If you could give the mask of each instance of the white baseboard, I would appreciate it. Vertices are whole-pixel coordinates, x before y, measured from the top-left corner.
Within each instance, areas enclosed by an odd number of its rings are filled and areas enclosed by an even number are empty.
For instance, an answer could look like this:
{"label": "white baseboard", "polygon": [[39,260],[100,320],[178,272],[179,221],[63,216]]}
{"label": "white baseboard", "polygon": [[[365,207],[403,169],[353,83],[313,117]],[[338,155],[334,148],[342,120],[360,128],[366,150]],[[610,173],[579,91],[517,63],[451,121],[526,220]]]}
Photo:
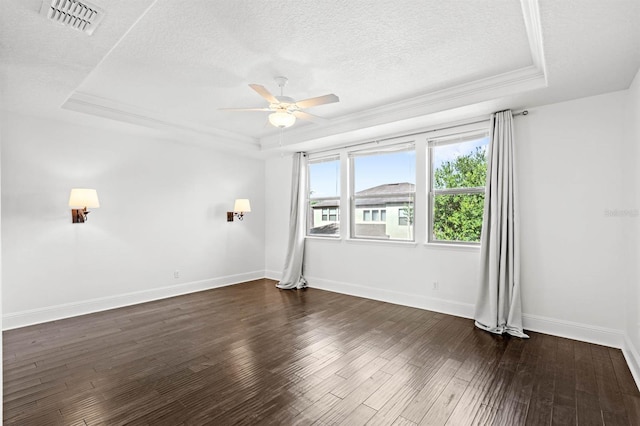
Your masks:
{"label": "white baseboard", "polygon": [[176,296],[226,286],[263,278],[264,270],[207,279],[158,288],[99,298],[41,308],[6,314],[2,315],[2,329],[6,330],[87,314]]}
{"label": "white baseboard", "polygon": [[474,306],[470,304],[463,303],[441,299],[398,292],[390,290],[368,287],[357,284],[347,283],[306,276],[309,287],[360,297],[412,307],[468,318],[473,318]]}
{"label": "white baseboard", "polygon": [[273,280],[280,281],[282,275],[282,271],[265,270],[264,273],[264,278],[272,279]]}
{"label": "white baseboard", "polygon": [[523,314],[523,325],[526,330],[587,342],[622,349],[624,342],[624,331],[618,330],[589,325],[557,319],[528,314]]}
{"label": "white baseboard", "polygon": [[622,351],[627,362],[629,368],[635,381],[637,387],[640,391],[640,354],[629,337],[625,335],[624,345]]}
{"label": "white baseboard", "polygon": [[[345,294],[428,310],[466,318],[473,318],[474,312],[474,305],[454,301],[398,292],[390,290],[364,286],[357,284],[340,282],[312,277],[306,277],[310,287]],[[525,329],[546,334],[578,340],[618,348],[624,348],[624,333],[620,330],[611,329],[528,314],[523,314],[523,324]]]}

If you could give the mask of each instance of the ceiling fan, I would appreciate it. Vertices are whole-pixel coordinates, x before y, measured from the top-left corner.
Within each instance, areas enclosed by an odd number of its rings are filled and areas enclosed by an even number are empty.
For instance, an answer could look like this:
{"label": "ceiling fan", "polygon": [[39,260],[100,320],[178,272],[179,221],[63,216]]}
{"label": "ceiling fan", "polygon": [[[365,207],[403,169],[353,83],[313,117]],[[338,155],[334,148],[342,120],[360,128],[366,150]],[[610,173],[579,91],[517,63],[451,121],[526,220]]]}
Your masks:
{"label": "ceiling fan", "polygon": [[286,77],[275,77],[276,82],[280,88],[280,96],[273,96],[264,86],[256,84],[248,84],[254,90],[268,102],[270,106],[263,108],[223,108],[223,110],[234,111],[257,111],[272,112],[269,116],[269,121],[274,127],[285,128],[292,126],[298,118],[318,123],[323,123],[328,121],[321,117],[302,111],[303,109],[330,103],[338,102],[339,98],[334,94],[330,94],[298,101],[290,97],[283,95],[283,90],[288,80]]}

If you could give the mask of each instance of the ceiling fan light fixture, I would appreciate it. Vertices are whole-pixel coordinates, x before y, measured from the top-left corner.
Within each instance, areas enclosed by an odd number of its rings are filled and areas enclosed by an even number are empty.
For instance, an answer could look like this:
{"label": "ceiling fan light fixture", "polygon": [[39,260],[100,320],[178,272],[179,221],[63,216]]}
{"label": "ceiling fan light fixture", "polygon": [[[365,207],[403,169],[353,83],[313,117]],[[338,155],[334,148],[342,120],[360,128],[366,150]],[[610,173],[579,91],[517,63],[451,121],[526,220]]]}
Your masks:
{"label": "ceiling fan light fixture", "polygon": [[280,128],[287,128],[291,126],[295,123],[296,117],[292,114],[287,112],[280,111],[269,114],[269,122],[274,126]]}

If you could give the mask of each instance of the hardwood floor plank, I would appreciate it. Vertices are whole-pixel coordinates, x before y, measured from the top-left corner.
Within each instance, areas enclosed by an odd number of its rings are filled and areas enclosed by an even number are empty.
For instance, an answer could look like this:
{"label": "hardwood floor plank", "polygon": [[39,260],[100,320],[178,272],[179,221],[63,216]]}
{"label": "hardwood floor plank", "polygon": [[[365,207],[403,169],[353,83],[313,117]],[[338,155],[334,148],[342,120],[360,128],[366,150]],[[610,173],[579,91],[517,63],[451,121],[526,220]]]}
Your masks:
{"label": "hardwood floor plank", "polygon": [[355,389],[343,398],[321,417],[317,420],[321,424],[325,423],[330,424],[339,424],[345,421],[353,411],[357,408],[374,392],[388,380],[389,374],[378,371],[363,382]]}
{"label": "hardwood floor plank", "polygon": [[607,347],[592,344],[591,348],[594,361],[594,366],[598,391],[598,398],[602,411],[614,414],[620,414],[626,411],[616,377],[614,368]]}
{"label": "hardwood floor plank", "polygon": [[[415,374],[415,373],[418,368],[414,366],[406,364],[402,369],[395,372],[395,374],[391,375],[390,379],[367,399],[364,404],[376,410],[380,410],[392,395],[396,394]],[[384,369],[379,370],[389,374]]]}
{"label": "hardwood floor plank", "polygon": [[[523,425],[526,423],[527,411],[528,407],[527,404],[513,400],[509,405],[503,408],[499,409],[492,424],[494,426],[502,426]],[[565,423],[565,425],[574,424],[573,422]]]}
{"label": "hardwood floor plank", "polygon": [[361,404],[346,417],[340,424],[347,426],[353,426],[364,425],[376,414],[376,410],[366,405]]}
{"label": "hardwood floor plank", "polygon": [[640,396],[633,396],[625,394],[623,397],[627,415],[632,425],[639,424],[640,426]]}
{"label": "hardwood floor plank", "polygon": [[320,418],[327,412],[331,410],[337,404],[342,400],[331,393],[327,393],[315,403],[304,410],[295,418],[293,425],[306,425],[313,424],[316,420]]}
{"label": "hardwood floor plank", "polygon": [[552,425],[564,425],[573,423],[576,419],[576,402],[575,391],[576,387],[575,358],[573,342],[567,339],[560,339],[558,342],[558,347],[556,359],[555,381],[552,414]]}
{"label": "hardwood floor plank", "polygon": [[532,393],[526,420],[526,425],[534,425],[551,424],[552,420],[555,388],[556,383],[555,378],[556,366],[555,368],[557,349],[558,343],[558,339],[545,335],[539,335],[541,351],[541,356],[539,357],[534,376]]}
{"label": "hardwood floor plank", "polygon": [[620,392],[624,394],[640,396],[640,392],[631,374],[621,349],[607,348],[614,369]]}
{"label": "hardwood floor plank", "polygon": [[402,413],[401,416],[410,421],[419,424],[451,380],[455,375],[461,364],[458,360],[448,359],[442,366],[425,384],[421,391],[415,397]]}
{"label": "hardwood floor plank", "polygon": [[220,425],[365,424],[369,425],[418,424],[478,425],[567,424],[640,424],[640,395],[620,350],[534,333],[526,340],[490,334],[474,327],[472,320],[319,290],[280,291],[270,279],[251,282],[3,332],[4,423],[10,425]]}
{"label": "hardwood floor plank", "polygon": [[454,376],[423,418],[419,425],[445,425],[451,414],[457,405],[469,384],[469,382]]}
{"label": "hardwood floor plank", "polygon": [[391,425],[394,426],[416,426],[416,423],[412,422],[406,418],[400,417]]}
{"label": "hardwood floor plank", "polygon": [[588,425],[602,425],[604,422],[602,414],[597,396],[591,394],[583,391],[576,391],[577,410],[577,424],[581,426]]}
{"label": "hardwood floor plank", "polygon": [[576,390],[594,395],[598,395],[598,388],[592,356],[589,344],[581,342],[576,342],[574,346],[576,373]]}
{"label": "hardwood floor plank", "polygon": [[390,378],[389,374],[378,371],[387,361],[381,358],[376,358],[368,364],[364,366],[355,374],[348,379],[345,378],[345,381],[330,392],[341,398],[344,398],[357,389],[365,382],[378,372],[381,377]]}
{"label": "hardwood floor plank", "polygon": [[369,426],[381,426],[390,424],[400,417],[400,413],[404,410],[417,394],[418,390],[410,386],[405,385],[389,398],[385,404],[380,408],[367,424]]}
{"label": "hardwood floor plank", "polygon": [[485,344],[483,347],[483,351],[478,354],[483,361],[480,365],[457,405],[451,414],[446,424],[454,426],[461,425],[473,424],[480,411],[484,410],[482,402],[487,392],[490,392],[494,377],[499,366],[499,360],[503,353],[501,337],[488,335],[488,333],[484,333]]}

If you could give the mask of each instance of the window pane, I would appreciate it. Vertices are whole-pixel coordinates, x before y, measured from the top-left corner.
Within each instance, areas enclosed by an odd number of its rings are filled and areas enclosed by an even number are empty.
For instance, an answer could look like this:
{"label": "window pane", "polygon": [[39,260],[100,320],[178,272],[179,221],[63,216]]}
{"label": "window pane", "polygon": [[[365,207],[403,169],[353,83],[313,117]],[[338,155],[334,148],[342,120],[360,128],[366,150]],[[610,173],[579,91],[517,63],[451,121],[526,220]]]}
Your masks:
{"label": "window pane", "polygon": [[432,240],[441,241],[480,242],[480,237],[482,226],[484,203],[484,193],[475,193],[473,194],[439,194],[434,196],[433,229]]}
{"label": "window pane", "polygon": [[335,157],[316,161],[309,162],[309,200],[308,223],[308,235],[321,236],[339,236],[340,172],[340,163],[339,158]]}
{"label": "window pane", "polygon": [[432,155],[433,187],[436,189],[480,187],[485,185],[487,166],[487,158],[486,153],[489,141],[487,137],[480,137],[475,139],[457,143],[432,146]]}
{"label": "window pane", "polygon": [[398,213],[398,224],[402,226],[406,226],[408,223],[408,219],[407,210],[405,209],[400,209]]}
{"label": "window pane", "polygon": [[470,242],[479,243],[480,239],[484,206],[484,193],[478,192],[478,188],[485,188],[487,168],[487,151],[489,139],[486,135],[481,134],[453,142],[447,141],[434,141],[430,147],[431,161],[431,225],[432,233],[429,237],[429,241]]}
{"label": "window pane", "polygon": [[415,151],[412,146],[404,145],[401,149],[387,148],[378,152],[352,153],[352,174],[354,185],[354,203],[351,207],[353,214],[353,221],[352,238],[373,238],[382,239],[413,240],[413,221],[407,219],[404,224],[400,224],[400,215],[404,213],[412,218],[415,194]]}

